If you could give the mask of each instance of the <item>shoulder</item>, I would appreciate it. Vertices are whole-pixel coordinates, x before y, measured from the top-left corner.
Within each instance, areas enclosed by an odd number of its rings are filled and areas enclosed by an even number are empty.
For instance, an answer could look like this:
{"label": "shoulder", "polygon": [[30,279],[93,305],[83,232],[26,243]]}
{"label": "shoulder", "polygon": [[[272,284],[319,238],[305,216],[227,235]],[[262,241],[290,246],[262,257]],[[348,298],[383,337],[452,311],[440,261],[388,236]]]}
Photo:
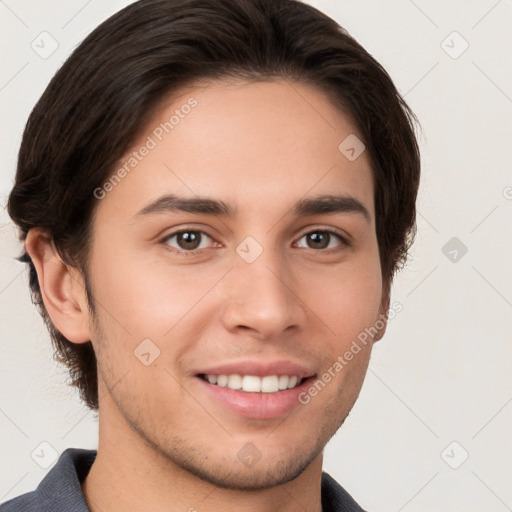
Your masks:
{"label": "shoulder", "polygon": [[36,491],[31,492],[27,493],[0,504],[0,512],[29,512],[38,510],[37,506],[36,495],[35,497]]}
{"label": "shoulder", "polygon": [[35,490],[9,500],[0,505],[0,512],[58,512],[62,511],[79,512],[89,512],[81,490],[81,482],[87,474],[96,456],[96,451],[71,448],[67,448],[60,456],[56,464],[47,474]]}
{"label": "shoulder", "polygon": [[327,473],[323,472],[322,475],[321,491],[322,497],[322,508],[324,512],[365,512],[344,488],[339,484]]}

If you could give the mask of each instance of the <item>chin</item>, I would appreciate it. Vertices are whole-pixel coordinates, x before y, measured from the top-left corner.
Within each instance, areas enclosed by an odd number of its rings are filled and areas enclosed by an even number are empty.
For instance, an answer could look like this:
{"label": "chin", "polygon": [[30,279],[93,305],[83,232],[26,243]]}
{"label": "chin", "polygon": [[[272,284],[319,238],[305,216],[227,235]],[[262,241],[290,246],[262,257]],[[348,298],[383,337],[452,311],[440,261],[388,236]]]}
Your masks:
{"label": "chin", "polygon": [[221,488],[235,490],[253,491],[267,489],[282,485],[295,479],[309,466],[318,453],[314,453],[307,457],[297,455],[285,461],[270,461],[271,456],[262,458],[249,467],[241,463],[237,458],[235,463],[225,460],[219,466],[215,467],[210,462],[207,466],[190,464],[181,466],[192,474],[204,481]]}
{"label": "chin", "polygon": [[[214,448],[203,445],[199,448],[191,439],[173,444],[173,448],[162,449],[166,443],[161,443],[157,449],[168,461],[200,479],[217,487],[234,490],[262,490],[282,485],[295,479],[304,472],[321,453],[325,445],[336,429],[325,425],[323,429],[292,443],[276,444],[278,438],[269,443],[268,437],[265,447],[265,439],[254,439],[254,443],[229,443],[222,447],[218,445]],[[280,428],[286,428],[283,424]]]}

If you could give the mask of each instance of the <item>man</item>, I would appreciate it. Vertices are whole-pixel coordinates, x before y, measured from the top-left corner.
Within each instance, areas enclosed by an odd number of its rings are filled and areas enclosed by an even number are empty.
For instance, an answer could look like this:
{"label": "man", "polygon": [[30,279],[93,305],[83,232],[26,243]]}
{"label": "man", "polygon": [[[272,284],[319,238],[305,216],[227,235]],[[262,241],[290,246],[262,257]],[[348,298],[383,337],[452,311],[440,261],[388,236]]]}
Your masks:
{"label": "man", "polygon": [[269,510],[356,511],[362,510],[343,488],[322,471],[322,450],[350,412],[363,383],[373,343],[383,337],[390,306],[391,278],[405,261],[415,231],[415,203],[419,180],[419,157],[411,114],[382,67],[335,22],[308,5],[291,0],[143,0],[129,6],[102,24],[80,45],[56,75],[31,114],[21,145],[16,181],[9,200],[9,213],[21,229],[32,292],[48,325],[60,359],[66,365],[87,406],[99,412],[99,450],[67,449],[36,490],[3,504],[2,511],[26,510],[157,511]]}

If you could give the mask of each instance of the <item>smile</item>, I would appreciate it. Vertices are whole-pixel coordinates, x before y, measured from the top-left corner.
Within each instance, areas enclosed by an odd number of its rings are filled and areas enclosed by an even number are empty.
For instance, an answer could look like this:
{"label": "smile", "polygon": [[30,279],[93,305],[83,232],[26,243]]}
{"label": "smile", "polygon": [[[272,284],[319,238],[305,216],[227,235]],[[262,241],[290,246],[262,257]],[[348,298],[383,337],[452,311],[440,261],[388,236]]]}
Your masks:
{"label": "smile", "polygon": [[235,390],[242,391],[248,393],[275,393],[289,389],[292,389],[300,385],[304,379],[294,375],[272,375],[262,376],[233,374],[229,375],[221,374],[222,375],[203,374],[199,376],[211,384],[222,387],[226,387]]}

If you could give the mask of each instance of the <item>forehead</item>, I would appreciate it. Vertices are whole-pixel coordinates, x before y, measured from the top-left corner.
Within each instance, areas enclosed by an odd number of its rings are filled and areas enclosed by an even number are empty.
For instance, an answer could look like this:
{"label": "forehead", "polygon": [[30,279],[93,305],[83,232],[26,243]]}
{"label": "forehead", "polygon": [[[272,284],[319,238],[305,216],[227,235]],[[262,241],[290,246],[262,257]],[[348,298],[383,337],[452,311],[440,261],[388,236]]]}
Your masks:
{"label": "forehead", "polygon": [[238,211],[262,201],[283,205],[311,194],[348,194],[357,197],[373,215],[373,183],[371,167],[365,150],[355,159],[346,151],[347,141],[358,153],[364,148],[358,129],[348,115],[332,104],[327,95],[305,84],[282,80],[257,82],[223,81],[196,84],[183,89],[162,101],[136,142],[120,161],[114,173],[122,176],[100,204],[99,209],[112,205],[127,212],[143,207],[146,202],[165,192],[190,196],[215,197],[229,203]]}

